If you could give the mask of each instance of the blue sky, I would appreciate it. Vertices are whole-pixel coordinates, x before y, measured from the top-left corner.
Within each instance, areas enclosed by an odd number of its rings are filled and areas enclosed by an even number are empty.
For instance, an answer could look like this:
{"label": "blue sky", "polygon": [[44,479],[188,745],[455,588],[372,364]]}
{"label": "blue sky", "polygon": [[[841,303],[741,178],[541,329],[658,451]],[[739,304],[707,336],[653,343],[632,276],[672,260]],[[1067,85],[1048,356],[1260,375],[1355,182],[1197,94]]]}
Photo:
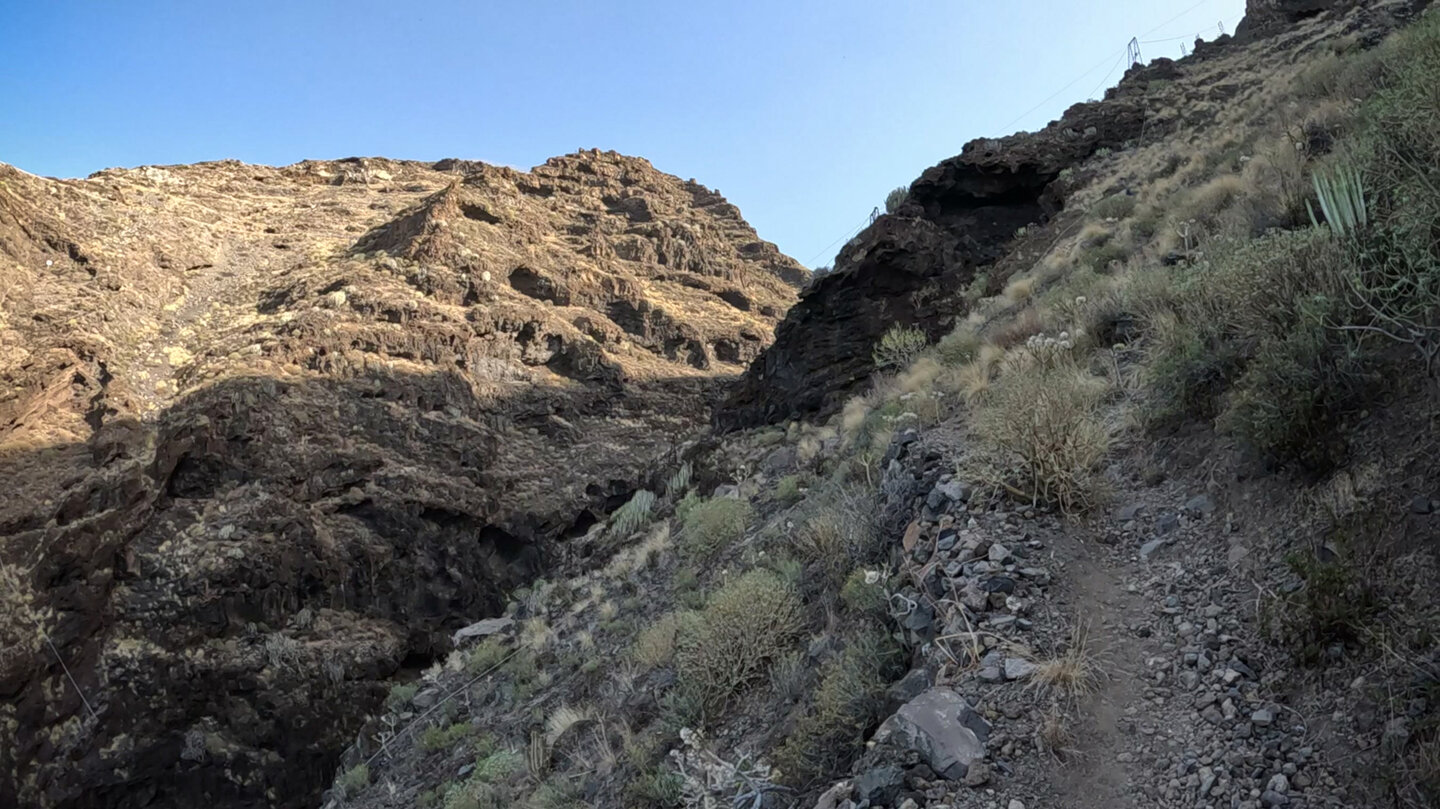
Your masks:
{"label": "blue sky", "polygon": [[1126,42],[1138,35],[1145,58],[1174,55],[1196,33],[1213,38],[1221,21],[1232,32],[1245,0],[1110,0],[1102,2],[936,0],[606,1],[515,0],[508,2],[320,0],[147,2],[0,0],[0,111],[0,160],[38,174],[73,178],[110,166],[183,163],[228,158],[271,164],[356,155],[419,159],[470,158],[528,168],[553,155],[595,146],[643,156],[665,171],[720,189],[764,236],[807,265],[825,264],[887,193],[976,138],[1041,127],[1075,101],[1099,94],[1119,78]]}

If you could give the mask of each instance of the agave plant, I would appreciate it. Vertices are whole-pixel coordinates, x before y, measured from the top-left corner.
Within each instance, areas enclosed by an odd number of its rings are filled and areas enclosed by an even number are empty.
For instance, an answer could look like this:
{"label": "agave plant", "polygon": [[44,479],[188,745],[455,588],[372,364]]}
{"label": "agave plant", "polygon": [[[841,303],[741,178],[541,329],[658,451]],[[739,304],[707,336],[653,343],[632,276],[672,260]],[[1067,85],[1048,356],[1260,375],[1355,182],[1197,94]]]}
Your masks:
{"label": "agave plant", "polygon": [[611,529],[616,536],[626,536],[646,526],[650,522],[652,509],[656,500],[655,494],[647,490],[639,490],[632,496],[631,500],[616,510],[612,516]]}
{"label": "agave plant", "polygon": [[[1364,194],[1363,182],[1359,171],[1351,167],[1343,166],[1336,169],[1333,175],[1316,172],[1312,179],[1325,222],[1340,236],[1353,236],[1368,225],[1368,211]],[[1318,227],[1320,223],[1313,207],[1307,199],[1307,209],[1313,224]]]}

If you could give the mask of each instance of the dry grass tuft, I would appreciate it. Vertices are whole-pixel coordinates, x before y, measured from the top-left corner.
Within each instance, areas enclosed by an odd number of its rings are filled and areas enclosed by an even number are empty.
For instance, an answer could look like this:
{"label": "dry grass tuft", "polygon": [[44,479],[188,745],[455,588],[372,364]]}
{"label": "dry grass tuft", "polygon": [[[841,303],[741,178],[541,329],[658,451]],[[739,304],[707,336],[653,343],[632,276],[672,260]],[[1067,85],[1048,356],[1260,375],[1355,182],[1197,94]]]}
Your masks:
{"label": "dry grass tuft", "polygon": [[1093,375],[1068,358],[1029,359],[1016,354],[1012,363],[977,408],[975,423],[978,435],[1003,455],[1015,460],[1028,497],[1036,501],[1053,502],[1068,514],[1084,511],[1096,504],[1101,483],[1094,471],[1110,449],[1112,433],[1102,416],[1100,405],[1110,389],[1109,381]]}
{"label": "dry grass tuft", "polygon": [[1031,687],[1073,699],[1091,694],[1098,690],[1104,678],[1101,662],[1089,642],[1089,623],[1082,619],[1075,621],[1068,646],[1062,654],[1044,661],[1039,661],[1029,683]]}
{"label": "dry grass tuft", "polygon": [[1043,312],[1036,307],[1028,307],[1020,312],[1012,319],[991,330],[989,337],[990,342],[1003,349],[1008,349],[1022,344],[1031,337],[1046,330],[1047,322]]}
{"label": "dry grass tuft", "polygon": [[1003,297],[1013,305],[1017,305],[1029,299],[1035,289],[1035,279],[1027,277],[1019,277],[1011,280],[1006,286],[1003,292]]}
{"label": "dry grass tuft", "polygon": [[631,650],[631,656],[639,665],[648,670],[668,665],[673,660],[677,630],[681,623],[681,616],[675,613],[668,613],[640,632]]}
{"label": "dry grass tuft", "polygon": [[981,346],[975,359],[961,367],[954,376],[954,390],[968,402],[974,403],[989,390],[995,371],[1004,356],[1004,349],[988,343]]}
{"label": "dry grass tuft", "polygon": [[857,396],[847,401],[843,409],[841,419],[841,430],[847,442],[851,442],[858,436],[866,421],[872,408],[867,398],[863,396]]}
{"label": "dry grass tuft", "polygon": [[575,707],[567,704],[563,704],[547,717],[545,727],[545,741],[547,745],[553,748],[557,741],[573,728],[595,721],[596,717],[594,710],[588,707]]}

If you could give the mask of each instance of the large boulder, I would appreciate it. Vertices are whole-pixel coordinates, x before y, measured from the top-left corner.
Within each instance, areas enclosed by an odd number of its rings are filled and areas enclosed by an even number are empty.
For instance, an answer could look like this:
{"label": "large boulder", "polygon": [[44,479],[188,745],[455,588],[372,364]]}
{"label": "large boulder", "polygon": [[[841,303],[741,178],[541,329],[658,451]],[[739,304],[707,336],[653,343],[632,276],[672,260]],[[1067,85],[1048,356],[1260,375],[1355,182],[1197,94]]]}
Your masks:
{"label": "large boulder", "polygon": [[889,746],[901,751],[915,751],[937,773],[948,779],[959,780],[964,778],[972,764],[984,758],[991,725],[959,693],[947,687],[935,687],[924,692],[904,705],[881,725],[874,737],[877,747]]}

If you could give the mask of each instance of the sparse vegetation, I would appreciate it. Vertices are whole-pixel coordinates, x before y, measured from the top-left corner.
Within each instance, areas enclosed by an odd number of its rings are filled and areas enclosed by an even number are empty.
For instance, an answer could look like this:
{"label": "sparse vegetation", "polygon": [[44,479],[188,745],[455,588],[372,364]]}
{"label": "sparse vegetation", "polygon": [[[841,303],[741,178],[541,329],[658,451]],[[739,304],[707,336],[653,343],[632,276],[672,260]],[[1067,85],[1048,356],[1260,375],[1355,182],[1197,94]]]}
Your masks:
{"label": "sparse vegetation", "polygon": [[895,213],[905,203],[909,196],[909,189],[905,185],[894,189],[888,193],[885,199],[885,209],[887,213]]}
{"label": "sparse vegetation", "polygon": [[881,718],[884,690],[900,659],[890,641],[881,634],[859,634],[839,656],[822,667],[819,686],[810,704],[776,753],[776,761],[788,780],[798,785],[808,783],[847,767],[863,746],[866,734]]}
{"label": "sparse vegetation", "polygon": [[352,798],[359,794],[370,782],[370,770],[368,764],[361,763],[346,770],[337,780],[336,784],[343,796],[347,798]]}
{"label": "sparse vegetation", "polygon": [[790,504],[796,502],[802,498],[804,493],[802,489],[802,478],[798,475],[785,475],[777,482],[775,490],[775,499],[781,503]]}

